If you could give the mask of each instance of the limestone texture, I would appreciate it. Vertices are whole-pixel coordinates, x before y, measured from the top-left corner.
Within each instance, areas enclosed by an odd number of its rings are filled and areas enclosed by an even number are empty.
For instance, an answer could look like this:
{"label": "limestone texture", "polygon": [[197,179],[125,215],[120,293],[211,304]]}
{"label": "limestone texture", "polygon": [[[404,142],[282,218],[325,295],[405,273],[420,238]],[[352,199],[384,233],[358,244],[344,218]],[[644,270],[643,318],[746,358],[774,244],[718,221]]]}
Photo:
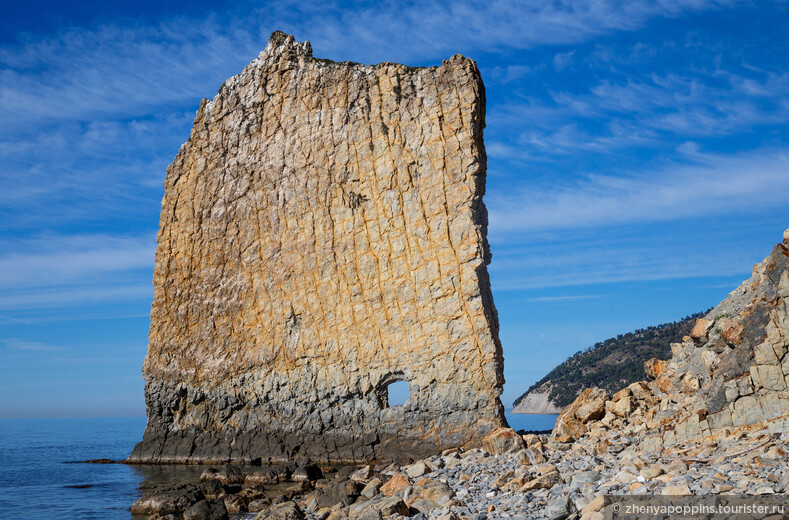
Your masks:
{"label": "limestone texture", "polygon": [[[155,264],[149,345],[143,368],[148,424],[128,462],[273,462],[308,457],[318,461],[387,460],[423,456],[449,448],[478,444],[487,433],[506,424],[500,400],[503,360],[488,276],[487,212],[483,203],[486,163],[483,139],[485,89],[475,62],[457,54],[438,67],[412,68],[390,62],[371,66],[314,59],[310,44],[276,31],[263,52],[239,74],[227,80],[212,101],[202,100],[189,138],[167,170]],[[387,385],[400,380],[409,382],[409,397],[403,406],[388,406]]]}

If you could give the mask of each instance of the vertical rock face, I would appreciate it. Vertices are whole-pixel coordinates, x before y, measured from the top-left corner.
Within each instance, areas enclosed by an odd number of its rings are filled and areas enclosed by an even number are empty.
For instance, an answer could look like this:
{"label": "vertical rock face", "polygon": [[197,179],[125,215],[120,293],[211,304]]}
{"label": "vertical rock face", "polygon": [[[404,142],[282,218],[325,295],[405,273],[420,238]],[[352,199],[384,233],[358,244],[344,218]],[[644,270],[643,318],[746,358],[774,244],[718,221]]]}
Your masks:
{"label": "vertical rock face", "polygon": [[[498,326],[486,269],[490,257],[486,240],[484,121],[484,88],[475,62],[458,55],[437,67],[416,69],[390,63],[368,66],[314,59],[309,44],[275,32],[265,50],[242,73],[227,80],[213,101],[202,101],[189,138],[167,171],[156,258],[149,349],[143,366],[148,420],[146,432],[129,459],[136,462],[273,461],[297,456],[330,461],[416,457],[445,448],[475,443],[505,420],[499,398],[503,382]],[[410,396],[403,406],[388,406],[387,385],[400,380],[409,382]]]}

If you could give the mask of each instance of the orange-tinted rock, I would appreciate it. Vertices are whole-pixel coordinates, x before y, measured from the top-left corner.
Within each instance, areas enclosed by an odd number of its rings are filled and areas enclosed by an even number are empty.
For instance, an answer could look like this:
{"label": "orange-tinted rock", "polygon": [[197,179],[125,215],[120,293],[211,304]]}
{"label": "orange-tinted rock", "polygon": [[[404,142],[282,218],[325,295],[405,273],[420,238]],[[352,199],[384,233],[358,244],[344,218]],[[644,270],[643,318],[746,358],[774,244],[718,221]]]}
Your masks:
{"label": "orange-tinted rock", "polygon": [[523,449],[525,446],[523,438],[511,428],[500,427],[495,430],[483,438],[482,445],[484,449],[493,454],[502,454],[510,451]]}
{"label": "orange-tinted rock", "polygon": [[705,319],[698,319],[695,324],[691,331],[690,336],[693,341],[696,345],[701,345],[706,342],[708,337],[708,333],[710,329],[714,323],[714,321]]}
{"label": "orange-tinted rock", "polygon": [[665,376],[661,376],[654,382],[659,391],[665,394],[668,394],[674,391],[674,387],[673,383],[671,379]]}
{"label": "orange-tinted rock", "polygon": [[721,326],[722,330],[721,337],[730,345],[737,346],[742,343],[744,328],[740,323],[733,320],[722,320]]}
{"label": "orange-tinted rock", "polygon": [[391,479],[382,486],[380,490],[381,493],[386,496],[392,496],[400,490],[411,485],[410,481],[407,475],[398,472],[393,475]]}
{"label": "orange-tinted rock", "polygon": [[[604,409],[608,395],[605,390],[598,388],[591,388],[584,391],[577,397],[575,401],[566,407],[559,416],[553,431],[553,436],[556,437],[565,435],[577,439],[588,431],[588,427],[584,424],[584,420],[589,421],[593,420],[593,418],[601,416],[600,411],[601,405]],[[580,410],[580,418],[578,413]]]}
{"label": "orange-tinted rock", "polygon": [[647,377],[652,380],[656,380],[660,375],[664,373],[668,365],[668,361],[661,360],[656,358],[652,358],[644,363],[644,369]]}
{"label": "orange-tinted rock", "polygon": [[632,395],[631,391],[629,388],[625,388],[613,394],[613,395],[610,400],[615,401],[615,402],[630,396]]}

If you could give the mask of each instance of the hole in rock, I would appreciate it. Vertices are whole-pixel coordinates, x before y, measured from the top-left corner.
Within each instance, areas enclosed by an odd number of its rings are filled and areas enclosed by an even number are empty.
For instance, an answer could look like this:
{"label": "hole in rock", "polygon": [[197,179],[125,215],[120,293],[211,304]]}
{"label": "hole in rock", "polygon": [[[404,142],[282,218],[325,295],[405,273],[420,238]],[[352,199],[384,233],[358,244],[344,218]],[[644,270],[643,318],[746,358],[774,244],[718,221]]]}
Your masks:
{"label": "hole in rock", "polygon": [[402,406],[408,400],[410,392],[408,381],[396,381],[387,385],[387,404],[389,407],[396,406]]}

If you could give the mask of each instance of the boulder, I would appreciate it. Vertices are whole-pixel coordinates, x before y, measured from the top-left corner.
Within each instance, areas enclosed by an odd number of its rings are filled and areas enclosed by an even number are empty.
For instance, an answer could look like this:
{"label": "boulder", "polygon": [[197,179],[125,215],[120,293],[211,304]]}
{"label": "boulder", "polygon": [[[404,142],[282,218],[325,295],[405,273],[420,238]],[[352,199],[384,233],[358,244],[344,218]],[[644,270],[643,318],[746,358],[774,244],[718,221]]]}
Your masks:
{"label": "boulder", "polygon": [[157,486],[146,493],[131,506],[131,513],[141,515],[149,515],[157,513],[163,514],[174,513],[182,513],[195,504],[205,498],[203,494],[196,485],[188,483],[179,483],[177,484],[166,484]]}
{"label": "boulder", "polygon": [[574,473],[571,478],[571,485],[574,487],[581,487],[587,484],[595,484],[604,479],[599,471],[579,471],[581,472]]}
{"label": "boulder", "polygon": [[580,406],[576,412],[576,417],[581,423],[586,423],[590,421],[601,419],[605,413],[605,400],[599,397],[587,401]]}
{"label": "boulder", "polygon": [[351,477],[359,468],[353,465],[348,465],[340,468],[334,477],[336,479],[345,480]]}
{"label": "boulder", "polygon": [[668,362],[666,361],[655,358],[652,358],[644,363],[644,368],[646,376],[651,380],[655,380],[661,375],[665,372],[668,366]]}
{"label": "boulder", "polygon": [[200,476],[201,481],[217,480],[223,484],[228,485],[239,485],[244,484],[245,478],[241,470],[237,467],[229,465],[225,465],[221,469],[217,470],[213,468],[206,469]]}
{"label": "boulder", "polygon": [[375,477],[370,480],[369,481],[362,490],[360,494],[365,497],[370,498],[374,497],[378,493],[381,488],[383,484],[379,478]]}
{"label": "boulder", "polygon": [[355,520],[382,520],[383,516],[380,510],[374,507],[367,507],[360,513],[355,518]]}
{"label": "boulder", "polygon": [[183,520],[228,520],[228,512],[222,500],[211,500],[213,501],[201,500],[184,511],[183,516]]}
{"label": "boulder", "polygon": [[598,495],[585,504],[580,511],[581,517],[586,517],[590,516],[594,513],[602,510],[608,504],[609,500],[607,496],[603,495]]}
{"label": "boulder", "polygon": [[572,416],[560,415],[553,430],[554,437],[563,437],[565,436],[571,439],[578,439],[587,433],[588,429],[581,421]]}
{"label": "boulder", "polygon": [[350,475],[350,479],[358,481],[367,481],[373,477],[375,473],[373,469],[370,465],[367,465],[357,470]]}
{"label": "boulder", "polygon": [[359,482],[350,479],[346,480],[335,481],[316,492],[315,498],[319,508],[324,507],[332,507],[338,504],[345,506],[352,504],[360,495],[365,486]]}
{"label": "boulder", "polygon": [[319,466],[311,462],[307,462],[299,465],[291,474],[291,480],[298,482],[301,481],[314,481],[323,478],[323,472]]}
{"label": "boulder", "polygon": [[228,493],[225,487],[219,480],[206,480],[208,481],[201,482],[198,487],[206,498],[213,498],[223,494]]}
{"label": "boulder", "polygon": [[288,480],[292,471],[288,471],[286,467],[282,466],[283,467],[272,467],[253,472],[245,477],[245,484],[249,486],[255,486],[262,487],[266,484],[275,484],[282,480]]}
{"label": "boulder", "polygon": [[564,408],[557,421],[552,434],[554,438],[561,436],[566,436],[572,439],[577,439],[583,436],[588,430],[588,428],[582,419],[578,417],[578,411],[582,409],[582,417],[588,421],[593,421],[592,417],[600,417],[598,409],[601,401],[604,405],[608,398],[608,393],[604,390],[596,387],[585,390],[578,396],[574,402]]}
{"label": "boulder", "polygon": [[549,474],[543,475],[529,481],[521,487],[521,492],[525,492],[540,489],[549,489],[561,481],[558,473],[551,473]]}
{"label": "boulder", "polygon": [[379,510],[383,516],[389,516],[396,514],[407,516],[409,513],[409,508],[401,498],[397,497],[383,497],[370,502],[371,506]]}
{"label": "boulder", "polygon": [[649,385],[642,381],[641,381],[630,384],[627,388],[633,396],[638,400],[648,400],[653,397]]}
{"label": "boulder", "polygon": [[409,479],[405,474],[398,472],[393,475],[392,478],[381,487],[380,491],[383,495],[392,497],[390,496],[394,495],[398,491],[406,487],[410,486],[411,483]]}
{"label": "boulder", "polygon": [[661,495],[678,496],[692,495],[690,488],[687,485],[683,484],[681,485],[677,485],[667,486],[661,490]]}
{"label": "boulder", "polygon": [[713,327],[714,321],[700,318],[696,322],[692,330],[691,331],[690,336],[696,346],[700,346],[707,342],[709,330]]}
{"label": "boulder", "polygon": [[732,319],[724,318],[719,321],[719,327],[721,330],[721,337],[728,345],[736,347],[742,343],[744,332],[744,328],[742,324]]}
{"label": "boulder", "polygon": [[426,486],[418,491],[420,498],[426,499],[430,500],[439,505],[442,505],[448,501],[455,497],[455,492],[450,486],[442,482]]}
{"label": "boulder", "polygon": [[435,502],[429,499],[422,498],[417,500],[410,505],[410,510],[427,515],[433,510],[439,506]]}
{"label": "boulder", "polygon": [[259,512],[265,510],[271,506],[271,500],[267,498],[261,498],[250,501],[247,505],[247,511],[252,512]]}
{"label": "boulder", "polygon": [[412,465],[411,465],[406,468],[406,473],[410,479],[414,479],[418,478],[422,476],[431,472],[430,468],[423,462],[418,462]]}
{"label": "boulder", "polygon": [[494,430],[483,438],[482,446],[487,451],[493,454],[502,454],[511,451],[516,451],[524,448],[525,444],[521,436],[511,428],[500,427]]}
{"label": "boulder", "polygon": [[306,517],[304,513],[294,501],[287,501],[272,506],[267,510],[260,512],[255,518],[255,520],[302,520]]}
{"label": "boulder", "polygon": [[630,415],[636,408],[636,402],[632,396],[628,396],[615,401],[609,402],[609,407],[611,412],[618,417],[626,417]]}
{"label": "boulder", "polygon": [[246,506],[243,500],[239,496],[235,495],[229,495],[223,498],[224,505],[228,513],[237,513],[246,511]]}
{"label": "boulder", "polygon": [[563,520],[571,515],[571,508],[569,496],[563,495],[553,499],[547,504],[545,509],[543,512],[544,517],[550,520]]}

